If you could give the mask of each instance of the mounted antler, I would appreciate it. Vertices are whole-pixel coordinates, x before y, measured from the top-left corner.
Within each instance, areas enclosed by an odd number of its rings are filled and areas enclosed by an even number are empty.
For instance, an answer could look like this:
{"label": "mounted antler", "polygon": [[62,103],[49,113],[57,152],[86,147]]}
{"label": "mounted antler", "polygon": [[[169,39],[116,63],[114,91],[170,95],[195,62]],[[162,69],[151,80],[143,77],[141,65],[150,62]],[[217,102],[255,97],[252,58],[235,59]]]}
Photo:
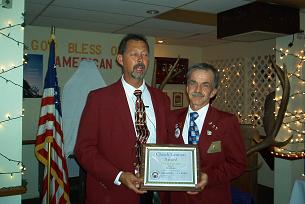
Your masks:
{"label": "mounted antler", "polygon": [[[161,90],[163,90],[163,89],[169,80],[173,78],[182,72],[183,71],[178,69],[175,73],[174,71],[177,66],[178,63],[180,59],[180,57],[179,55],[177,59],[174,64],[175,65],[170,65],[170,66],[169,70],[167,74],[163,80],[158,88]],[[155,87],[156,87],[156,63],[155,61],[155,66],[153,71],[152,86]]]}
{"label": "mounted antler", "polygon": [[247,156],[255,152],[259,152],[259,151],[272,146],[279,147],[284,146],[288,144],[292,137],[292,136],[286,140],[281,142],[275,141],[275,137],[276,137],[279,131],[283,121],[289,100],[290,92],[290,83],[288,78],[287,71],[285,67],[282,69],[272,61],[271,57],[269,55],[269,61],[272,67],[275,71],[280,81],[282,88],[282,97],[280,105],[276,119],[274,120],[273,112],[271,111],[272,107],[271,102],[271,96],[275,96],[275,92],[269,94],[266,100],[265,106],[264,119],[263,124],[266,135],[262,141],[251,147],[247,151]]}

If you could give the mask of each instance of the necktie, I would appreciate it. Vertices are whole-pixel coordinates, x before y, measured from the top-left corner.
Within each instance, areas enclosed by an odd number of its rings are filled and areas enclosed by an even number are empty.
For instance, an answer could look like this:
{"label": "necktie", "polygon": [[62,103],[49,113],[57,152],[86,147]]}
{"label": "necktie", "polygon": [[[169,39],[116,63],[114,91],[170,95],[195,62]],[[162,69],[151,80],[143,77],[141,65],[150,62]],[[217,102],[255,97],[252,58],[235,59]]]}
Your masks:
{"label": "necktie", "polygon": [[190,119],[188,135],[189,144],[198,144],[199,138],[199,132],[197,124],[196,125],[195,121],[198,117],[200,115],[196,112],[191,112],[190,115]]}
{"label": "necktie", "polygon": [[135,165],[135,173],[138,174],[140,169],[141,161],[141,144],[145,144],[147,142],[149,135],[149,131],[147,127],[146,121],[146,117],[145,108],[144,104],[141,98],[141,94],[142,94],[141,90],[135,90],[134,95],[136,96],[135,109],[135,125],[137,137],[136,146],[135,144],[136,150],[136,156],[137,162]]}

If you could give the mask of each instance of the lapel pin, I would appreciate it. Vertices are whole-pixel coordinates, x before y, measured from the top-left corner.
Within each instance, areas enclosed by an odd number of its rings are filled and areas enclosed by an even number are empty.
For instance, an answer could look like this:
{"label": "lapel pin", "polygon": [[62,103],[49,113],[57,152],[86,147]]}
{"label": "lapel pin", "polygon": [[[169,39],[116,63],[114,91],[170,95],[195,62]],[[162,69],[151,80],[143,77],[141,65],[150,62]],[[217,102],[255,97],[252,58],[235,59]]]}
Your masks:
{"label": "lapel pin", "polygon": [[181,131],[180,130],[180,126],[179,128],[180,125],[179,124],[175,124],[175,136],[177,139],[180,135]]}
{"label": "lapel pin", "polygon": [[180,130],[178,126],[175,131],[175,137],[178,138],[180,134]]}
{"label": "lapel pin", "polygon": [[208,136],[212,135],[212,131],[208,130],[207,131],[207,135],[210,135]]}

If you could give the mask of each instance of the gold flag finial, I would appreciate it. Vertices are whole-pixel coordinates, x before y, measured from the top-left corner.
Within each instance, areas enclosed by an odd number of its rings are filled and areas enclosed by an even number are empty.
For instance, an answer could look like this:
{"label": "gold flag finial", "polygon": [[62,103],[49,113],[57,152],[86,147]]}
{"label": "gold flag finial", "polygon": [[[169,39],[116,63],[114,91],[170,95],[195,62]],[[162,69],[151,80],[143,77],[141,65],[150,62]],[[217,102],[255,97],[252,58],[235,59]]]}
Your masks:
{"label": "gold flag finial", "polygon": [[51,38],[49,39],[54,40],[55,40],[55,26],[52,26],[51,29]]}
{"label": "gold flag finial", "polygon": [[55,26],[52,26],[51,29],[51,35],[55,35]]}

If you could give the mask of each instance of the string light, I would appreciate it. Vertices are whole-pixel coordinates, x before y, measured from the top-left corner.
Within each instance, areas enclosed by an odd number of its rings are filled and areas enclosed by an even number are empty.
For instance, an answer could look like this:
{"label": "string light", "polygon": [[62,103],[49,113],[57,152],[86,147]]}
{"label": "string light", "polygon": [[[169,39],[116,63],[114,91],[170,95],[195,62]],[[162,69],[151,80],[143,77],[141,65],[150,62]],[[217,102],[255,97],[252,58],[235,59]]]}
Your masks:
{"label": "string light", "polygon": [[[7,69],[1,68],[1,70],[0,75],[18,68],[23,66],[23,65],[28,63],[28,58],[26,53],[23,58],[23,63],[19,65],[15,66],[13,66]],[[0,76],[0,78],[6,81],[6,83],[10,83],[19,87],[23,88],[23,86],[16,83],[11,80],[6,78],[7,77]]]}
{"label": "string light", "polygon": [[[15,27],[20,26],[22,27],[20,28],[24,28],[25,27],[25,23],[24,22],[12,25],[12,23],[13,22],[9,21],[7,23],[8,26],[1,28],[0,28],[0,35],[1,35],[17,43],[18,47],[20,44],[24,46],[24,49],[28,50],[29,49],[28,46],[27,46],[22,42],[10,36],[10,32],[9,32],[6,34],[2,32],[1,31],[4,30],[8,30],[8,29],[10,30]],[[24,13],[22,13],[22,17],[24,20]]]}
{"label": "string light", "polygon": [[274,48],[272,49],[279,53],[281,57],[286,56],[292,56],[298,59],[298,60],[305,61],[304,51],[302,50],[299,52],[302,54],[297,54],[289,53],[288,54],[289,50],[283,51],[283,50],[282,48],[278,49]]}
{"label": "string light", "polygon": [[[304,141],[305,134],[305,130],[300,129],[305,127],[305,114],[302,109],[297,107],[294,111],[287,107],[282,127],[287,133],[287,135],[292,135],[292,139],[288,145],[303,145]],[[280,56],[283,60],[292,56],[296,59],[301,61],[295,64],[295,71],[288,70],[288,77],[290,81],[297,82],[298,90],[294,91],[291,90],[289,98],[293,103],[298,102],[301,96],[304,97],[305,93],[304,88],[305,80],[302,76],[302,70],[305,59],[304,52],[302,49],[298,54],[292,54],[288,49],[284,49],[273,49],[279,52]],[[244,115],[240,112],[237,114],[242,124],[255,124],[259,125],[261,118],[257,112],[263,108],[259,106],[260,100],[253,95],[252,102],[252,109],[251,114]],[[286,149],[286,145],[285,148],[279,149],[274,149],[272,153],[277,157],[292,159],[296,159],[305,158],[304,155],[305,155],[304,150],[293,151]],[[267,89],[272,91],[274,89],[279,93],[283,92],[279,81],[275,81],[275,74],[269,66],[267,68],[266,79],[269,83]],[[226,93],[222,95],[226,98],[220,98],[226,104],[230,104],[226,97],[230,93],[227,93],[227,88],[231,85],[228,79],[229,79],[230,73],[227,68],[222,68],[223,74],[221,85],[226,88],[224,90]],[[259,89],[260,82],[256,81],[257,75],[260,74],[257,70],[258,65],[251,63],[253,72],[251,82],[252,86],[252,93],[261,93],[261,91],[257,92]],[[277,113],[280,107],[279,107],[282,97],[277,95],[273,100],[275,101],[275,109],[274,116],[277,117]],[[240,77],[240,72],[236,70],[235,74],[235,78]],[[236,94],[240,94],[242,92],[237,88]],[[283,69],[286,65],[281,65],[280,68]],[[234,66],[232,65],[231,71],[233,70]]]}
{"label": "string light", "polygon": [[282,148],[278,149],[279,148],[273,148],[275,149],[271,150],[271,154],[278,158],[281,158],[289,160],[294,160],[301,159],[305,158],[305,150],[300,151],[296,151],[288,150]]}
{"label": "string light", "polygon": [[[28,49],[28,47],[22,42],[10,36],[13,29],[19,27],[19,26],[23,27],[25,26],[24,22],[22,23],[17,24],[13,25],[12,21],[7,21],[7,26],[2,28],[0,28],[0,36],[3,36],[17,43],[18,46],[22,44],[24,49]],[[8,162],[12,163],[16,163],[17,167],[17,169],[12,171],[6,171],[2,169],[1,168],[0,175],[9,175],[12,180],[14,176],[14,174],[23,174],[26,169],[26,168],[22,161],[15,160],[8,157],[0,152],[0,156],[8,160]],[[0,66],[0,78],[6,81],[6,83],[10,83],[20,87],[22,88],[22,86],[3,76],[3,74],[11,71],[23,66],[23,64],[26,64],[28,60],[26,55],[24,55],[23,62],[22,64],[16,66],[12,64],[9,68],[5,68],[4,64]],[[23,114],[18,116],[13,116],[9,113],[8,112],[5,116],[6,119],[2,120],[0,120],[0,129],[4,128],[3,124],[13,120],[19,119],[19,118],[23,117]],[[24,20],[24,14],[23,12],[22,17]]]}
{"label": "string light", "polygon": [[8,68],[7,69],[1,68],[1,70],[0,74],[1,74],[11,71],[15,69],[24,66],[22,65],[27,63],[25,60],[24,63],[19,65]]}
{"label": "string light", "polygon": [[11,80],[6,78],[7,77],[4,77],[0,75],[0,78],[6,81],[6,83],[10,83],[16,86],[23,88],[23,86],[18,84]]}
{"label": "string light", "polygon": [[23,174],[26,170],[26,168],[22,161],[20,161],[8,158],[8,157],[1,153],[0,152],[0,156],[1,156],[10,162],[17,163],[17,165],[19,168],[19,170],[18,171],[14,171],[6,172],[0,171],[0,175],[7,174],[11,176],[12,179],[14,174],[20,174],[18,173]]}
{"label": "string light", "polygon": [[[241,70],[235,69],[240,67],[240,64],[237,66],[233,64],[229,66],[218,67],[222,74],[221,87],[223,87],[217,96],[218,101],[215,102],[232,111],[235,107],[238,111],[237,115],[239,118],[241,124],[251,124],[256,127],[262,125],[262,117],[263,103],[261,97],[275,90],[280,94],[283,90],[282,90],[280,81],[275,80],[276,75],[274,70],[269,66],[266,66],[266,69],[262,69],[261,64],[255,58],[251,58],[251,62],[248,63],[252,69],[250,80],[251,87],[249,88],[251,95],[249,95],[250,106],[252,107],[251,114],[243,114],[239,110],[243,109],[242,104],[233,105],[235,104],[231,102],[232,94],[231,89],[234,88],[234,84],[230,78],[234,77],[235,81],[245,74]],[[295,57],[295,59],[300,60],[295,66],[294,71],[288,70],[287,74],[290,81],[292,81],[297,84],[299,90],[293,91],[291,90],[289,98],[295,105],[301,97],[304,97],[305,93],[304,89],[305,81],[302,77],[302,70],[305,59],[304,52],[303,50],[294,55],[289,49],[282,49],[284,48],[274,49],[284,61],[288,57]],[[290,107],[287,108],[282,125],[283,130],[285,131],[287,135],[292,135],[292,139],[288,145],[296,145],[303,144],[305,135],[305,130],[303,130],[305,123],[305,114],[301,108],[298,108],[294,111],[290,110]],[[283,158],[287,157],[295,159],[304,157],[304,151],[287,151],[283,148],[280,154],[275,152],[277,156]],[[274,116],[277,117],[277,114],[282,97],[277,95],[274,99],[275,107]],[[237,87],[234,93],[234,99],[238,100],[237,96],[244,96],[244,90]],[[260,77],[265,79],[266,84],[262,84]],[[284,69],[285,65],[281,65],[280,68]],[[262,90],[262,87],[266,87],[267,89]],[[276,151],[280,151],[277,148]]]}
{"label": "string light", "polygon": [[22,42],[13,38],[8,35],[10,34],[5,34],[2,32],[0,32],[0,34],[11,40],[15,41],[19,47],[20,43],[21,44],[25,46],[26,48],[26,45]]}
{"label": "string light", "polygon": [[14,120],[20,118],[24,116],[23,113],[22,115],[14,117],[9,116],[11,115],[5,116],[9,119],[7,119],[0,121],[0,124]]}
{"label": "string light", "polygon": [[13,28],[14,27],[20,26],[24,26],[24,23],[14,24],[16,25],[11,25],[11,23],[9,20],[7,23],[8,26],[6,27],[0,28],[0,30],[4,30]]}
{"label": "string light", "polygon": [[[291,111],[288,106],[287,108],[283,124],[282,125],[283,129],[288,133],[286,134],[292,134],[292,138],[287,146],[280,148],[274,148],[273,152],[274,156],[286,159],[300,159],[305,157],[304,149],[299,150],[295,150],[287,149],[290,147],[297,148],[298,145],[304,145],[305,131],[300,128],[304,128],[305,122],[305,115],[302,109],[295,107],[295,110]],[[304,90],[304,89],[305,79],[301,77],[302,70],[305,59],[304,50],[302,50],[296,54],[290,53],[288,49],[284,51],[281,47],[280,49],[274,49],[278,54],[279,52],[280,57],[288,56],[293,57],[298,60],[293,71],[288,73],[289,80],[297,81],[302,86],[297,88],[297,90],[290,94],[289,98],[294,101],[303,101],[303,99],[299,96],[303,96],[305,92],[299,90]],[[281,101],[276,98],[277,106]],[[277,85],[277,91],[279,91],[279,85]],[[276,153],[281,152],[281,155]],[[283,68],[283,66],[280,67]],[[299,103],[302,104],[302,102]]]}

